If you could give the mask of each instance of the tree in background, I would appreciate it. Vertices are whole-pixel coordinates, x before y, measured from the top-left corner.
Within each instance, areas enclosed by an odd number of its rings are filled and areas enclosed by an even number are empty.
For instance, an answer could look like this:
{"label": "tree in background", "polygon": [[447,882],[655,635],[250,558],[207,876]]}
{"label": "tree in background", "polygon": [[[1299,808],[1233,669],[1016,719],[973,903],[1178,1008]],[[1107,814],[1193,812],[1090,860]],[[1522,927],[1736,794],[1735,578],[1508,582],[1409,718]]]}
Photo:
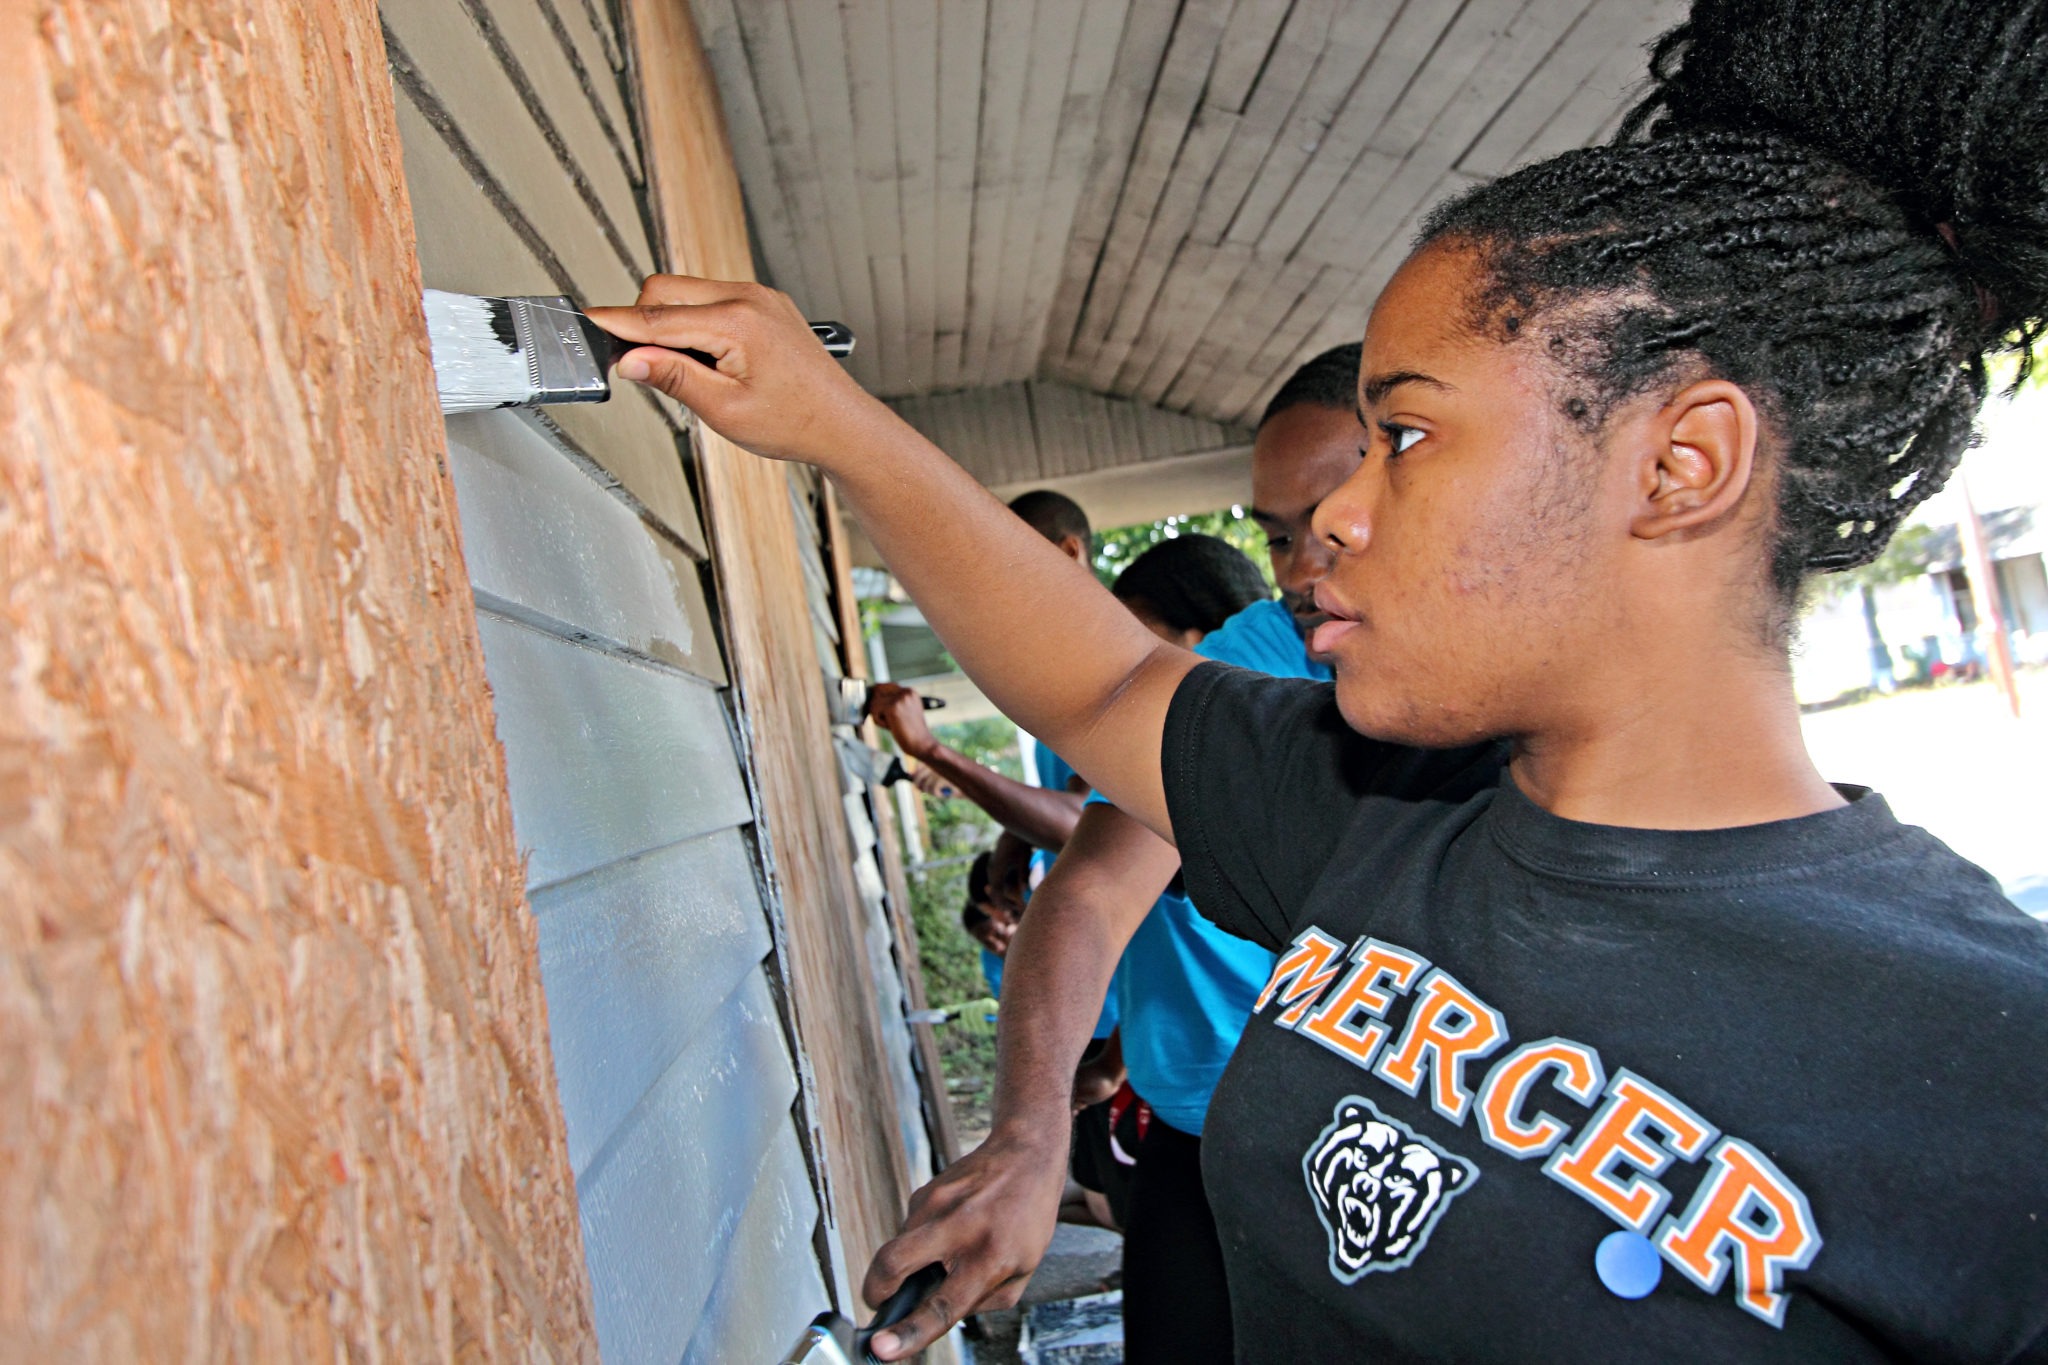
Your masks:
{"label": "tree in background", "polygon": [[1871,687],[1886,694],[1897,689],[1897,679],[1890,647],[1882,635],[1878,617],[1876,589],[1904,582],[1926,573],[1930,559],[1933,530],[1923,525],[1901,527],[1880,557],[1856,569],[1822,576],[1820,592],[1836,598],[1853,591],[1859,594],[1869,640]]}
{"label": "tree in background", "polygon": [[1093,567],[1099,579],[1107,586],[1144,551],[1161,542],[1185,534],[1207,534],[1224,540],[1247,555],[1272,584],[1265,536],[1240,505],[1213,512],[1183,515],[1097,532]]}

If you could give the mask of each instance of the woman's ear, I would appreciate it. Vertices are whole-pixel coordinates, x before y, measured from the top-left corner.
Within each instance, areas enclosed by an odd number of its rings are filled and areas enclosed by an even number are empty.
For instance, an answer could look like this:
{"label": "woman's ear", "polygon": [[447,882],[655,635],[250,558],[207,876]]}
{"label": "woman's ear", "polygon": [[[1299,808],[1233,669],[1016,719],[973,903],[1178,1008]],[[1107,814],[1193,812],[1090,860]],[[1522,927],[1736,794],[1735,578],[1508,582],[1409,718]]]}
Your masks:
{"label": "woman's ear", "polygon": [[1741,388],[1725,380],[1706,380],[1687,386],[1669,400],[1654,417],[1653,439],[1644,448],[1640,470],[1638,505],[1630,524],[1631,533],[1638,539],[1649,540],[1709,526],[1739,506],[1754,474],[1759,422],[1755,407]]}

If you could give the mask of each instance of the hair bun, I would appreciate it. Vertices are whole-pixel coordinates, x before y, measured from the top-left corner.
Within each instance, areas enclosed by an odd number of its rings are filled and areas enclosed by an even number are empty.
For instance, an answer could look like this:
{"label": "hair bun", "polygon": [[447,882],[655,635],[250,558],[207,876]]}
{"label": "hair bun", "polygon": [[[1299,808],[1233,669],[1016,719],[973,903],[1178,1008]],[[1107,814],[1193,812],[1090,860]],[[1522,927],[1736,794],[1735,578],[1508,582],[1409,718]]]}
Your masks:
{"label": "hair bun", "polygon": [[1876,184],[1946,243],[1988,307],[1985,345],[2015,328],[2030,342],[2048,305],[2048,0],[1695,0],[1688,20],[1659,41],[1652,57],[1653,90],[1624,125],[1622,137],[1720,129],[1773,132],[1815,149]]}

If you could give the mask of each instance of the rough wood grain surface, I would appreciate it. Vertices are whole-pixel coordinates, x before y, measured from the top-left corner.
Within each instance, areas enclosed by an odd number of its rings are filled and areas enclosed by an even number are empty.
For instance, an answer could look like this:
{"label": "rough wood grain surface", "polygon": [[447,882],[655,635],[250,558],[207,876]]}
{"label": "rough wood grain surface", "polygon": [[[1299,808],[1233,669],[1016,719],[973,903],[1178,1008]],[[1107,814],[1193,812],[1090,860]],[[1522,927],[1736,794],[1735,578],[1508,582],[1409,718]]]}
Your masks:
{"label": "rough wood grain surface", "polygon": [[[830,1212],[842,1237],[845,1264],[857,1279],[872,1253],[897,1227],[911,1186],[906,1159],[889,1120],[887,1050],[861,935],[864,912],[852,874],[854,856],[840,806],[839,772],[811,630],[803,571],[784,471],[699,429],[699,476],[727,629],[728,666],[740,694],[771,878],[787,926],[792,1007],[818,1089],[815,1120],[822,1138]],[[686,0],[630,0],[627,10],[640,85],[650,192],[670,268],[726,280],[754,277],[743,208],[714,82]]]}
{"label": "rough wood grain surface", "polygon": [[11,1360],[592,1360],[590,1300],[536,962],[433,396],[385,57],[370,0],[286,7],[241,0],[54,0],[0,6],[0,43],[14,64],[0,130],[0,335],[0,1021],[0,1358]]}

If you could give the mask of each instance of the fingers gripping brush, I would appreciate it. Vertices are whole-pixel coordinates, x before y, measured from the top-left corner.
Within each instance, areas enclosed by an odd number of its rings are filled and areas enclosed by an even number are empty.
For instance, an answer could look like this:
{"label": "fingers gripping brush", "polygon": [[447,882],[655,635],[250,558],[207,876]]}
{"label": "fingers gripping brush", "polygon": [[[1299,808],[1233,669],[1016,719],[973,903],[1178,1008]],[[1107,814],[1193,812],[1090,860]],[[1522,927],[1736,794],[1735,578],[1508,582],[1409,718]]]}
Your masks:
{"label": "fingers gripping brush", "polygon": [[[422,295],[442,411],[449,414],[518,406],[606,401],[611,394],[610,372],[619,357],[637,346],[607,333],[563,296],[470,296],[429,289]],[[844,359],[853,350],[854,336],[842,323],[811,323],[812,330],[830,354]],[[699,351],[683,352],[713,368],[716,358]]]}

